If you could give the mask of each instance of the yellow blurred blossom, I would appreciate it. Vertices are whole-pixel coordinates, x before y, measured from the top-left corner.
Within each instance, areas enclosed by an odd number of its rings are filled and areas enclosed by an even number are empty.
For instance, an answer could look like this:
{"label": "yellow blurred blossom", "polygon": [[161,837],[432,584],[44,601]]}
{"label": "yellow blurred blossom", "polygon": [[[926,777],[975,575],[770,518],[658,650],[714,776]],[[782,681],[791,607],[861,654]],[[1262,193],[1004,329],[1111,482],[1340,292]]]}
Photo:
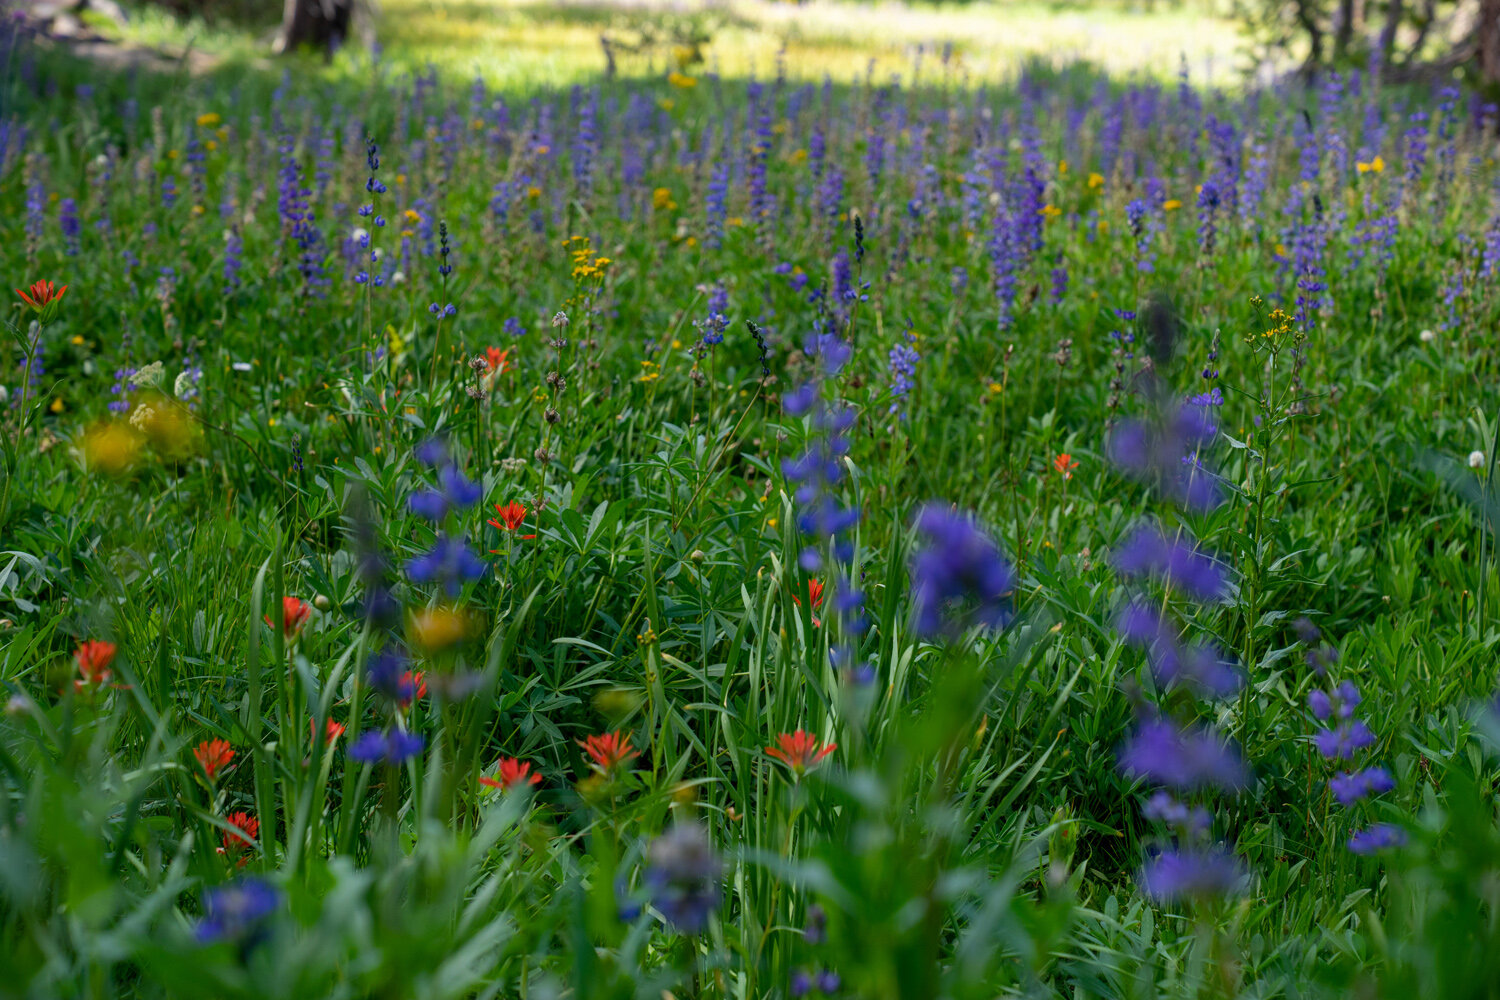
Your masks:
{"label": "yellow blurred blossom", "polygon": [[131,469],[138,460],[145,441],[143,436],[120,422],[110,421],[95,424],[84,433],[81,451],[86,467],[93,471],[100,471],[112,476],[123,475]]}
{"label": "yellow blurred blossom", "polygon": [[1087,185],[1089,189],[1096,190],[1102,187],[1104,183],[1104,179],[1103,175],[1096,172],[1091,172],[1088,176]]}
{"label": "yellow blurred blossom", "polygon": [[1173,211],[1182,207],[1182,202],[1177,199],[1169,199],[1164,202],[1162,207],[1164,211]]}
{"label": "yellow blurred blossom", "polygon": [[212,129],[218,127],[222,121],[222,117],[218,113],[212,112],[208,112],[198,116],[196,122],[200,127]]}

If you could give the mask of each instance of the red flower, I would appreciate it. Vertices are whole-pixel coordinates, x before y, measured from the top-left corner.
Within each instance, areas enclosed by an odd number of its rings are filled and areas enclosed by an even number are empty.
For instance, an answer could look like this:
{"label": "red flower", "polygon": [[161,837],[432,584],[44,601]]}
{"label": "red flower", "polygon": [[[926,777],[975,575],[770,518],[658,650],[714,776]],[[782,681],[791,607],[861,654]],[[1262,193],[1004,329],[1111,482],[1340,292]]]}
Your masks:
{"label": "red flower", "polygon": [[55,288],[52,282],[47,280],[40,280],[32,284],[29,289],[30,294],[19,289],[14,290],[30,308],[39,313],[45,310],[52,303],[60,301],[69,287],[65,285],[60,288]]}
{"label": "red flower", "polygon": [[421,700],[427,696],[427,687],[423,672],[406,671],[402,677],[398,690],[407,694],[399,700],[402,707],[406,708],[415,700]]}
{"label": "red flower", "polygon": [[224,817],[233,831],[224,831],[222,835],[223,846],[218,852],[230,857],[239,857],[238,865],[242,867],[250,860],[248,855],[240,857],[247,848],[251,847],[258,836],[259,822],[256,817],[241,810]]}
{"label": "red flower", "polygon": [[[496,504],[495,508],[500,519],[490,518],[487,523],[499,530],[514,532],[521,526],[527,513],[526,507],[514,500],[504,505]],[[524,539],[536,539],[535,533],[519,536]],[[496,552],[499,550],[490,550]]]}
{"label": "red flower", "polygon": [[601,771],[610,771],[634,757],[639,756],[639,752],[632,748],[630,736],[622,736],[619,731],[601,735],[591,736],[579,742]]}
{"label": "red flower", "polygon": [[518,786],[535,785],[540,783],[542,776],[530,772],[531,764],[507,757],[499,762],[499,779],[480,776],[479,783],[488,787],[497,787],[509,791]]}
{"label": "red flower", "polygon": [[1055,471],[1061,474],[1066,481],[1071,479],[1073,470],[1079,466],[1078,462],[1072,459],[1071,455],[1067,453],[1060,453],[1053,460],[1052,465]]}
{"label": "red flower", "polygon": [[86,686],[98,686],[108,682],[111,676],[110,665],[115,657],[117,646],[112,643],[95,640],[87,640],[80,644],[74,655],[83,680],[76,682],[79,688]]}
{"label": "red flower", "polygon": [[[808,582],[808,592],[810,607],[815,610],[821,607],[823,602],[825,585],[821,580],[813,579]],[[815,627],[820,627],[821,622],[815,614],[812,618],[812,622]],[[792,599],[799,607],[802,603],[800,599],[794,595]]]}
{"label": "red flower", "polygon": [[[333,744],[345,731],[346,727],[330,718],[325,721],[325,744]],[[316,733],[315,720],[309,720],[310,734],[310,739]]]}
{"label": "red flower", "polygon": [[[284,596],[282,600],[283,608],[283,630],[284,638],[289,641],[296,637],[302,627],[310,618],[312,611],[311,605],[293,596]],[[265,620],[268,625],[275,625],[270,615],[265,615]]]}
{"label": "red flower", "polygon": [[820,748],[820,741],[807,732],[800,729],[790,734],[784,733],[777,736],[777,746],[766,748],[767,754],[780,760],[791,768],[794,774],[799,777],[834,751],[837,745],[832,743]]}
{"label": "red flower", "polygon": [[193,755],[205,772],[210,781],[215,780],[218,772],[231,764],[235,753],[228,741],[220,738],[201,742],[193,751]]}
{"label": "red flower", "polygon": [[510,370],[512,366],[508,356],[513,348],[502,350],[492,346],[486,348],[487,378],[492,378]]}

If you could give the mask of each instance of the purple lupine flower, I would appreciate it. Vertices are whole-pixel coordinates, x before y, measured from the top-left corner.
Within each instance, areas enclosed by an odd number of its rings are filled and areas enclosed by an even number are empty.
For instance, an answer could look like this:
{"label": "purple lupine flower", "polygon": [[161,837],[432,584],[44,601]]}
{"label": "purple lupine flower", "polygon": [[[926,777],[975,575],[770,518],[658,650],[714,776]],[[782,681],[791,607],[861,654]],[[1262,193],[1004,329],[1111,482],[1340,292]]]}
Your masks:
{"label": "purple lupine flower", "polygon": [[390,766],[397,766],[421,753],[426,743],[421,735],[393,728],[388,734],[372,730],[365,731],[347,750],[350,759],[367,764],[383,763]]}
{"label": "purple lupine flower", "polygon": [[652,842],[647,851],[647,865],[643,880],[653,905],[675,929],[691,934],[701,933],[707,926],[710,916],[720,903],[722,864],[714,850],[706,829],[697,823],[680,823]]}
{"label": "purple lupine flower", "polygon": [[1395,788],[1394,778],[1387,769],[1376,766],[1352,772],[1344,772],[1333,776],[1329,781],[1330,791],[1340,804],[1347,807],[1368,796],[1381,794]]}
{"label": "purple lupine flower", "polygon": [[64,198],[59,204],[59,225],[64,240],[65,252],[68,256],[77,256],[80,251],[79,240],[81,229],[77,203],[74,198]]}
{"label": "purple lupine flower", "polygon": [[1342,723],[1335,728],[1322,730],[1315,734],[1314,743],[1321,755],[1329,759],[1352,759],[1356,753],[1374,744],[1376,736],[1362,720],[1356,719]]}
{"label": "purple lupine flower", "polygon": [[1147,819],[1162,823],[1176,832],[1179,837],[1191,839],[1206,836],[1212,825],[1212,817],[1207,809],[1201,806],[1190,807],[1164,790],[1156,790],[1141,811]]}
{"label": "purple lupine flower", "polygon": [[1121,748],[1118,756],[1120,769],[1124,772],[1170,788],[1187,791],[1209,788],[1237,791],[1250,785],[1250,772],[1237,750],[1208,728],[1182,728],[1168,718],[1143,721]]}
{"label": "purple lupine flower", "polygon": [[944,504],[930,503],[920,509],[914,524],[921,541],[911,563],[913,616],[916,631],[930,637],[955,634],[975,625],[1000,628],[1010,616],[1009,595],[1014,585],[1014,574],[992,539],[968,516],[953,511]]}
{"label": "purple lupine flower", "polygon": [[1187,900],[1203,900],[1223,897],[1241,889],[1246,879],[1245,869],[1233,855],[1217,847],[1181,848],[1163,851],[1147,859],[1140,874],[1140,882],[1144,893],[1159,904]]}
{"label": "purple lupine flower", "polygon": [[195,938],[202,944],[224,942],[248,949],[264,936],[266,920],[281,906],[281,894],[269,883],[256,877],[245,877],[231,883],[210,889],[204,893],[204,918],[196,925]]}
{"label": "purple lupine flower", "polygon": [[1188,539],[1166,537],[1156,526],[1144,525],[1137,528],[1114,552],[1113,561],[1117,571],[1126,576],[1155,576],[1162,579],[1168,586],[1181,589],[1195,600],[1205,602],[1222,600],[1229,592],[1228,582],[1220,566],[1214,559],[1197,551]]}
{"label": "purple lupine flower", "polygon": [[1349,840],[1347,846],[1351,852],[1360,855],[1367,855],[1406,845],[1408,837],[1405,831],[1391,824],[1380,823],[1354,833]]}
{"label": "purple lupine flower", "polygon": [[1197,200],[1198,217],[1199,221],[1198,232],[1200,251],[1205,258],[1211,258],[1214,252],[1217,232],[1216,214],[1221,203],[1221,193],[1217,183],[1212,177],[1204,181],[1199,190]]}
{"label": "purple lupine flower", "polygon": [[224,264],[222,269],[223,291],[226,295],[240,287],[241,281],[239,274],[243,266],[243,240],[237,227],[231,227],[226,236]]}
{"label": "purple lupine flower", "polygon": [[408,561],[407,572],[412,581],[418,583],[440,583],[451,597],[457,597],[465,583],[479,580],[484,576],[488,568],[486,563],[473,553],[465,540],[439,532],[432,549]]}
{"label": "purple lupine flower", "polygon": [[888,361],[891,374],[891,390],[892,400],[888,412],[896,415],[900,410],[901,402],[909,393],[915,384],[916,365],[922,359],[914,346],[915,338],[908,333],[906,342],[899,342],[889,350]]}

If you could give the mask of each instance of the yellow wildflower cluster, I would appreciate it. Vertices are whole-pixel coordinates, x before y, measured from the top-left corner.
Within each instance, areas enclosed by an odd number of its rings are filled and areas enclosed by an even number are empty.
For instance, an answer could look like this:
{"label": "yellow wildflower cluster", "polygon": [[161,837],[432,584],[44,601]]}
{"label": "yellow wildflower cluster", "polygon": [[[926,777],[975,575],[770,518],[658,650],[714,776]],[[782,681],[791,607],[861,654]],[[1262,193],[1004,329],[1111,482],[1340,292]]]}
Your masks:
{"label": "yellow wildflower cluster", "polygon": [[677,209],[678,205],[673,198],[670,189],[665,187],[658,187],[653,192],[653,208],[659,211],[671,211]]}
{"label": "yellow wildflower cluster", "polygon": [[1362,174],[1370,172],[1377,173],[1382,173],[1385,165],[1382,156],[1376,155],[1370,162],[1358,161],[1356,165],[1358,173]]}
{"label": "yellow wildflower cluster", "polygon": [[682,89],[690,89],[697,86],[697,81],[695,77],[685,75],[673,69],[668,75],[667,80],[670,85]]}
{"label": "yellow wildflower cluster", "polygon": [[589,238],[585,236],[574,236],[564,241],[563,246],[568,250],[573,262],[572,275],[575,281],[603,277],[607,268],[612,262],[611,258],[595,255]]}
{"label": "yellow wildflower cluster", "polygon": [[644,370],[642,374],[638,377],[638,381],[648,383],[657,380],[660,376],[660,372],[656,370],[657,365],[650,361],[642,361],[641,364]]}

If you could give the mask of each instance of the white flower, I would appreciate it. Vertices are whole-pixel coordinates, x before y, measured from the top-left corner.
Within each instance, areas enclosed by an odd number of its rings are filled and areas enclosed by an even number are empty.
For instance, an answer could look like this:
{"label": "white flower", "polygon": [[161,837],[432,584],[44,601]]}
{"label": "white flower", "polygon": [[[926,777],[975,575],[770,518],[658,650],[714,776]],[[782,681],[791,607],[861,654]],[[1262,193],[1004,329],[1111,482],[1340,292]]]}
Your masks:
{"label": "white flower", "polygon": [[352,231],[351,236],[353,241],[361,246],[365,245],[369,235],[368,231],[361,227],[355,227]]}
{"label": "white flower", "polygon": [[164,367],[161,361],[155,361],[143,367],[130,377],[129,382],[137,388],[149,386],[155,388],[160,386],[164,378]]}
{"label": "white flower", "polygon": [[129,419],[131,426],[139,430],[145,430],[156,418],[155,410],[147,404],[140,404],[132,412]]}
{"label": "white flower", "polygon": [[245,362],[235,362],[230,366],[234,371],[241,372],[251,372],[253,367],[251,363]]}
{"label": "white flower", "polygon": [[383,257],[383,251],[381,247],[372,248],[371,254],[372,258],[372,262],[379,262]]}
{"label": "white flower", "polygon": [[7,403],[9,399],[9,393],[7,388],[3,386],[0,386],[0,405]]}
{"label": "white flower", "polygon": [[181,399],[185,398],[194,388],[194,380],[191,371],[183,370],[176,378],[174,382],[173,393],[177,398]]}
{"label": "white flower", "polygon": [[1468,464],[1471,469],[1481,469],[1485,464],[1486,457],[1483,451],[1475,450],[1470,453],[1468,457]]}
{"label": "white flower", "polygon": [[1429,344],[1435,342],[1436,338],[1435,332],[1430,329],[1424,329],[1419,333],[1419,338],[1421,342]]}
{"label": "white flower", "polygon": [[404,284],[406,280],[405,272],[397,269],[392,275],[391,280],[393,284]]}

